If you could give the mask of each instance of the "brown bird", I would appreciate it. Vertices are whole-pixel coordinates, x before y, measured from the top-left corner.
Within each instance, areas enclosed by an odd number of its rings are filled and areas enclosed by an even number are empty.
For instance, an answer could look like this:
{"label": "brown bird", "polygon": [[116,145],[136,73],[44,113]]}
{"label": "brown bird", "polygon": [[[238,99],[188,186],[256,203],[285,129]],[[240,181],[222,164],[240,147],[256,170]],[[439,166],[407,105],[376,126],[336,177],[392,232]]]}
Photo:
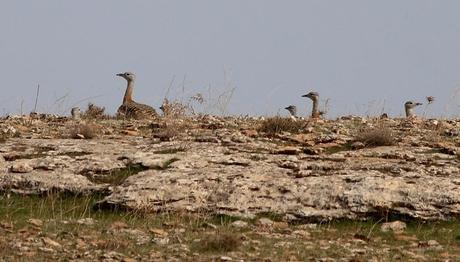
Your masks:
{"label": "brown bird", "polygon": [[144,119],[152,119],[157,117],[158,115],[153,107],[135,102],[132,97],[135,79],[136,78],[134,74],[130,72],[125,72],[117,74],[117,75],[127,80],[127,86],[123,100],[123,104],[118,108],[117,113],[119,117],[126,118],[130,119],[130,118],[139,120]]}
{"label": "brown bird", "polygon": [[426,99],[428,103],[429,104],[433,103],[435,101],[435,97],[431,96],[427,96]]}

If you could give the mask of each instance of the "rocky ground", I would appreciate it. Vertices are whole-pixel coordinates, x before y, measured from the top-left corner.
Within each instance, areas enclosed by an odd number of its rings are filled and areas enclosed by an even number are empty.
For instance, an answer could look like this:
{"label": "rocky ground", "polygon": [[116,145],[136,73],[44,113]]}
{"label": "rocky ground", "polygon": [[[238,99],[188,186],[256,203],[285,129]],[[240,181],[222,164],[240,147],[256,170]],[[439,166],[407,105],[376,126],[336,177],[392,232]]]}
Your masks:
{"label": "rocky ground", "polygon": [[[334,233],[321,226],[338,220],[373,221],[380,227],[381,222],[399,219],[421,223],[436,221],[455,221],[460,213],[460,120],[382,119],[369,119],[357,117],[345,117],[335,120],[293,120],[274,117],[269,119],[202,116],[190,118],[166,118],[155,121],[91,120],[72,120],[65,118],[45,116],[7,118],[0,121],[0,190],[4,193],[3,202],[13,198],[15,204],[22,198],[60,194],[98,199],[87,208],[101,212],[122,212],[141,214],[185,214],[207,218],[199,220],[211,224],[211,228],[201,225],[193,230],[215,233],[224,230],[231,232],[234,218],[249,224],[238,229],[237,251],[217,250],[217,253],[230,253],[229,258],[255,260],[256,256],[271,259],[256,249],[265,250],[260,245],[278,245],[283,250],[295,250],[309,248],[316,251],[324,246],[359,250],[347,253],[347,260],[361,256],[368,259],[381,257],[380,251],[389,249],[381,241],[388,238],[385,232],[376,243],[368,234],[361,235],[362,225],[353,227],[344,233],[336,228]],[[427,254],[416,251],[440,245],[429,250],[450,259],[449,247],[458,246],[457,234],[447,244],[441,240],[425,239],[404,233],[400,235],[391,233],[392,241],[407,241],[421,258]],[[57,235],[43,236],[43,226],[62,223],[47,217],[34,233],[26,234],[25,241],[30,238],[38,241],[37,248],[48,248],[47,239],[56,241]],[[202,256],[193,243],[201,243],[198,236],[191,236],[189,240],[164,246],[187,249],[179,260]],[[283,258],[301,259],[333,256],[327,252],[321,253],[306,252],[301,254],[283,254]],[[20,233],[9,215],[0,219],[4,223],[2,227],[15,237]],[[121,229],[145,231],[149,245],[155,244],[150,228],[127,224]],[[102,251],[91,258],[114,260],[149,258],[118,254],[123,257],[105,258],[106,253]],[[210,215],[231,218],[232,220],[215,225],[207,219]],[[261,231],[260,217],[271,217],[275,222]],[[159,227],[167,236],[180,229]],[[79,224],[86,231],[103,222],[97,220],[93,225]],[[10,240],[6,239],[0,245],[17,250],[21,247],[11,247]],[[69,248],[61,245],[50,253]],[[223,259],[218,256],[205,256],[204,259]],[[80,240],[93,249],[87,238]],[[101,225],[107,233],[112,225]],[[258,247],[252,252],[242,247]],[[252,245],[253,241],[260,241],[259,246]],[[160,248],[159,259],[165,254]],[[368,246],[383,246],[374,250]],[[402,248],[399,257],[405,256]],[[73,260],[81,258],[69,255]]]}

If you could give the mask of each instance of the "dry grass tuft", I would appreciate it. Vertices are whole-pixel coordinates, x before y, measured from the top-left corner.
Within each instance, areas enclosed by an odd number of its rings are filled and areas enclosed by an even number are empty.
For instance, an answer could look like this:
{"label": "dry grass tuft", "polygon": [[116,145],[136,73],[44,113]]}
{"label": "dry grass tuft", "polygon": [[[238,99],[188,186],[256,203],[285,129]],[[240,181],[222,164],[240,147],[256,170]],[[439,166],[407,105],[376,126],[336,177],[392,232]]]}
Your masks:
{"label": "dry grass tuft", "polygon": [[71,133],[71,138],[78,139],[92,139],[98,136],[99,132],[99,127],[93,124],[82,124],[80,125],[75,126]]}
{"label": "dry grass tuft", "polygon": [[16,129],[15,128],[10,126],[4,129],[0,130],[0,143],[4,143],[10,138],[16,138],[21,137],[21,133]]}
{"label": "dry grass tuft", "polygon": [[198,249],[203,252],[228,252],[236,250],[241,244],[241,239],[239,235],[235,233],[217,231],[213,234],[200,241],[200,245]]}
{"label": "dry grass tuft", "polygon": [[361,131],[356,135],[355,140],[357,142],[362,142],[366,147],[389,146],[393,145],[396,143],[395,138],[391,129],[384,127],[382,128],[371,128],[365,129]]}
{"label": "dry grass tuft", "polygon": [[189,106],[177,101],[169,101],[166,97],[163,101],[162,106],[159,108],[162,110],[165,117],[176,118],[180,117],[184,117],[190,108]]}
{"label": "dry grass tuft", "polygon": [[91,103],[89,103],[87,108],[85,112],[82,114],[82,118],[87,119],[107,119],[110,117],[106,114],[105,113],[105,107],[100,107]]}
{"label": "dry grass tuft", "polygon": [[283,132],[297,133],[301,131],[304,127],[304,123],[301,121],[294,121],[293,119],[289,118],[285,118],[277,116],[273,117],[271,117],[264,120],[263,121],[258,129],[259,132],[264,132],[270,134],[275,134]]}
{"label": "dry grass tuft", "polygon": [[159,138],[161,142],[162,141],[170,141],[174,140],[174,138],[178,137],[180,134],[181,133],[179,129],[172,126],[168,126],[154,133],[153,136],[155,138]]}

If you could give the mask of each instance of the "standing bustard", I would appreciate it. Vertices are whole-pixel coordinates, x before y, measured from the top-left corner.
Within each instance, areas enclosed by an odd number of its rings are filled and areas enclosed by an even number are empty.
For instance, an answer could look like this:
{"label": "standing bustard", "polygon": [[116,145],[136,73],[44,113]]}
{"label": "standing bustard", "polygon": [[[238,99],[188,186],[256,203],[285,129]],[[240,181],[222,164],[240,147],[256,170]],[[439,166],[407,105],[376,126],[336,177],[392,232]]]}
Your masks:
{"label": "standing bustard", "polygon": [[81,112],[79,107],[74,107],[71,109],[71,113],[72,119],[76,120],[80,120],[81,116]]}
{"label": "standing bustard", "polygon": [[415,114],[413,109],[418,106],[422,105],[422,103],[415,102],[411,101],[407,101],[404,105],[405,105],[405,108],[406,118],[410,118],[415,117]]}
{"label": "standing bustard", "polygon": [[123,100],[123,104],[118,108],[117,113],[120,117],[125,118],[131,118],[140,120],[141,119],[150,119],[154,118],[158,116],[154,108],[150,106],[143,104],[138,103],[134,101],[132,97],[135,79],[135,75],[130,72],[118,73],[117,76],[124,78],[127,82],[127,86]]}
{"label": "standing bustard", "polygon": [[319,96],[318,92],[309,92],[308,94],[301,96],[303,97],[307,97],[311,99],[313,103],[312,108],[311,118],[317,118],[321,117],[321,116],[324,112],[319,111],[318,107],[319,103]]}

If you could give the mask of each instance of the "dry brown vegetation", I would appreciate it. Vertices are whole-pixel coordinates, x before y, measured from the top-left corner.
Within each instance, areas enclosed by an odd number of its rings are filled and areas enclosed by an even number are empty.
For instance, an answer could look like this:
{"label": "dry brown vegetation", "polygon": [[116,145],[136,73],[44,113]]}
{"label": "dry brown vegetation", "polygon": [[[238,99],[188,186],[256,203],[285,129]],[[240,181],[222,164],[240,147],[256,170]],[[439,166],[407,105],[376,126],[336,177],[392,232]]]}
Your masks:
{"label": "dry brown vegetation", "polygon": [[236,250],[241,244],[241,236],[237,233],[217,231],[209,236],[207,236],[199,242],[199,246],[196,249],[202,252],[228,252]]}
{"label": "dry brown vegetation", "polygon": [[6,129],[4,130],[0,130],[0,143],[4,143],[10,138],[16,138],[21,137],[21,132],[18,131],[20,130],[14,129]]}
{"label": "dry brown vegetation", "polygon": [[153,137],[156,138],[157,138],[161,141],[172,141],[172,140],[180,135],[180,130],[174,127],[170,126],[167,127],[162,129],[157,132],[154,132]]}
{"label": "dry brown vegetation", "polygon": [[270,117],[262,121],[261,125],[259,126],[258,131],[270,134],[275,134],[283,132],[298,133],[302,130],[305,125],[306,124],[302,121],[294,121],[294,120],[290,118],[286,118],[278,116],[274,116],[276,117]]}
{"label": "dry brown vegetation", "polygon": [[160,108],[163,112],[164,117],[174,118],[178,118],[186,116],[188,110],[189,111],[190,110],[190,106],[177,101],[170,101],[166,98],[165,98]]}
{"label": "dry brown vegetation", "polygon": [[84,119],[107,119],[111,117],[105,113],[105,107],[100,107],[91,103],[89,103],[87,109],[83,112],[82,117]]}
{"label": "dry brown vegetation", "polygon": [[161,141],[171,141],[178,137],[182,134],[186,132],[187,128],[189,128],[189,126],[186,122],[180,121],[167,121],[162,123],[159,127],[160,128],[154,128],[152,132],[153,134],[153,138],[157,138]]}
{"label": "dry brown vegetation", "polygon": [[360,131],[358,133],[355,138],[356,143],[357,142],[362,142],[366,147],[389,146],[393,145],[396,143],[394,135],[392,130],[386,127],[377,127],[375,128],[367,128]]}

